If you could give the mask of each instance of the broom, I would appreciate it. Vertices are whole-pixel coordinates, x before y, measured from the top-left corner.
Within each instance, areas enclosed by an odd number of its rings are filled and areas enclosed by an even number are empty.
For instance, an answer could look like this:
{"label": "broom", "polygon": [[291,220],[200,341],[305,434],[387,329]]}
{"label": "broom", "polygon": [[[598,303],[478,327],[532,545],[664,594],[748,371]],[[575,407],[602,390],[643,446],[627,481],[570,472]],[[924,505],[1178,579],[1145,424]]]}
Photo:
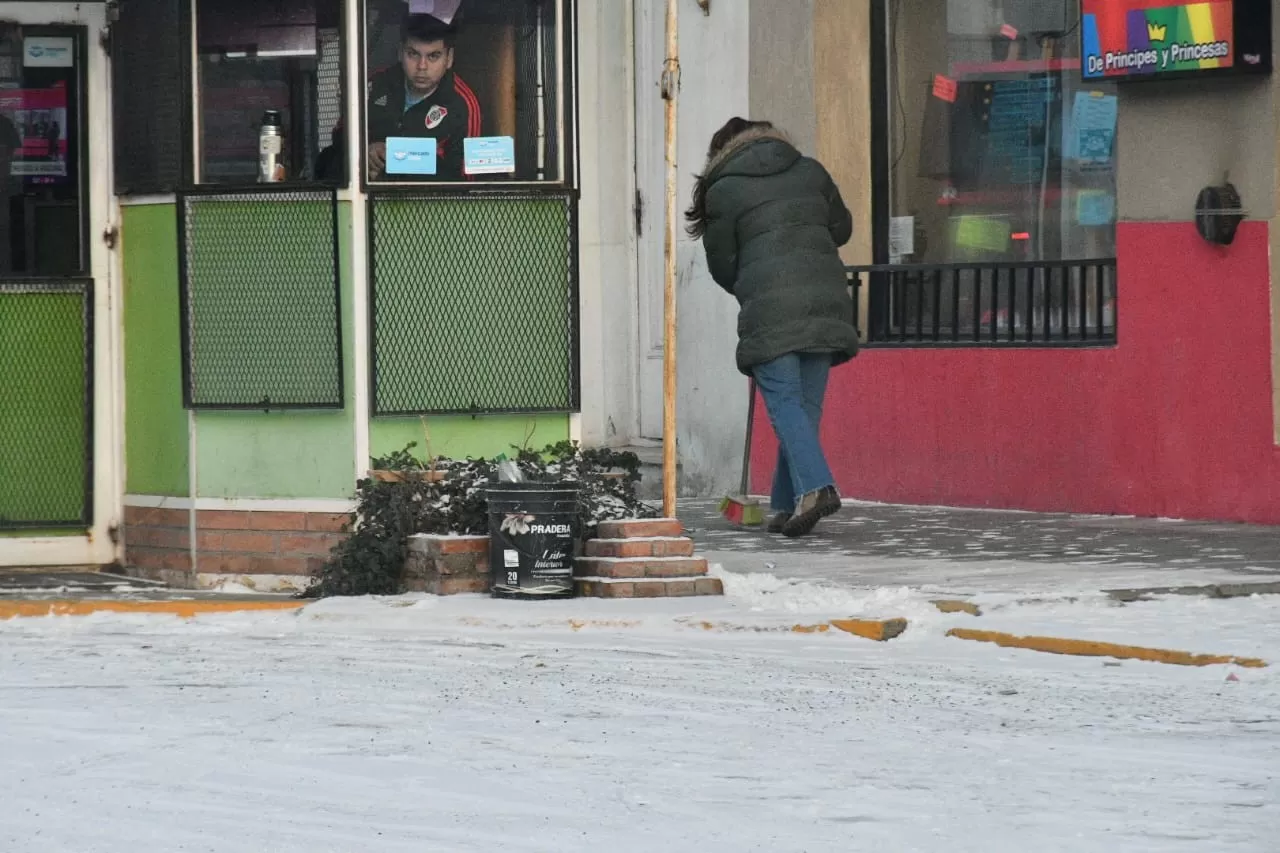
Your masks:
{"label": "broom", "polygon": [[731,523],[747,526],[758,526],[764,522],[764,512],[760,504],[749,496],[749,470],[757,389],[754,377],[751,377],[749,387],[749,401],[745,443],[742,468],[742,476],[739,494],[727,496],[720,502],[719,509],[723,517]]}

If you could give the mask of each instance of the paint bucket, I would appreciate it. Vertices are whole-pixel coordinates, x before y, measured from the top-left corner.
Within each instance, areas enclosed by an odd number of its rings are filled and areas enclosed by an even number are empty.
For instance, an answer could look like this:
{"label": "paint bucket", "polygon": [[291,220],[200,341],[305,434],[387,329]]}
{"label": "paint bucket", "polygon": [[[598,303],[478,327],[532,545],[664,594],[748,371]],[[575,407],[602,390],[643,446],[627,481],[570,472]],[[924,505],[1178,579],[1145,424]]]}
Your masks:
{"label": "paint bucket", "polygon": [[535,600],[571,598],[574,594],[574,564],[575,544],[579,536],[579,502],[580,486],[576,481],[560,482],[510,482],[492,483],[487,488],[490,535],[491,594],[496,598]]}

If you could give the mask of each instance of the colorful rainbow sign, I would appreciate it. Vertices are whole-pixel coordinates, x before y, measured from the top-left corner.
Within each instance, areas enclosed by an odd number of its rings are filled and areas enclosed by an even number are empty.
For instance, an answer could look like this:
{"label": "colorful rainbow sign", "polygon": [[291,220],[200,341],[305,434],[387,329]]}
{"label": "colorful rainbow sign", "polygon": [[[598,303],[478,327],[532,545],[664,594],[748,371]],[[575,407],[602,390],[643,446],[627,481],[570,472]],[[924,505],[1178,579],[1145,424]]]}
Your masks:
{"label": "colorful rainbow sign", "polygon": [[1204,0],[1190,4],[1183,0],[1082,0],[1082,70],[1085,78],[1149,76],[1229,68],[1235,63],[1234,24],[1234,0]]}

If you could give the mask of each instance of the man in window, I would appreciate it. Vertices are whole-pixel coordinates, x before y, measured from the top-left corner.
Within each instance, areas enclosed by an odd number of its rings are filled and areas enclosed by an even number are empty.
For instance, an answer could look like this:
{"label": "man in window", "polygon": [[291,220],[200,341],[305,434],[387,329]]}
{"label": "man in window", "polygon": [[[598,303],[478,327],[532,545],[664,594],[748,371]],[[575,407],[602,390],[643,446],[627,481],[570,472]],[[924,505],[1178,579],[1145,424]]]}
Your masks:
{"label": "man in window", "polygon": [[369,82],[368,126],[369,130],[368,165],[370,180],[386,178],[387,137],[434,138],[437,144],[437,169],[434,180],[463,181],[463,139],[481,135],[481,110],[474,92],[453,72],[455,28],[429,15],[410,15],[405,23],[400,52],[400,64],[375,75]]}

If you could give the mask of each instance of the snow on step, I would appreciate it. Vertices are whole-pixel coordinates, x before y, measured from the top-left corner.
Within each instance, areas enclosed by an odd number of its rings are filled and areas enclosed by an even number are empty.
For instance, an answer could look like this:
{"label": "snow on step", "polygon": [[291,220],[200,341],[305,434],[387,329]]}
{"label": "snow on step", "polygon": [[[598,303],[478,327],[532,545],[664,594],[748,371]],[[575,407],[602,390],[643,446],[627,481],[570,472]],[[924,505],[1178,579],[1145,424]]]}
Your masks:
{"label": "snow on step", "polygon": [[617,579],[645,579],[702,576],[707,575],[708,565],[706,559],[686,557],[611,558],[584,557],[575,561],[575,577],[594,577]]}
{"label": "snow on step", "polygon": [[686,537],[638,537],[622,539],[593,539],[586,542],[585,551],[587,557],[633,558],[650,557],[692,557],[694,553],[694,542]]}
{"label": "snow on step", "polygon": [[607,540],[665,537],[679,538],[684,534],[683,526],[678,519],[626,519],[600,522],[598,533],[599,538]]}
{"label": "snow on step", "polygon": [[588,577],[576,579],[576,589],[578,597],[605,598],[651,598],[705,596],[723,596],[723,587],[720,578],[704,577],[671,578],[660,580],[639,580],[598,577]]}

